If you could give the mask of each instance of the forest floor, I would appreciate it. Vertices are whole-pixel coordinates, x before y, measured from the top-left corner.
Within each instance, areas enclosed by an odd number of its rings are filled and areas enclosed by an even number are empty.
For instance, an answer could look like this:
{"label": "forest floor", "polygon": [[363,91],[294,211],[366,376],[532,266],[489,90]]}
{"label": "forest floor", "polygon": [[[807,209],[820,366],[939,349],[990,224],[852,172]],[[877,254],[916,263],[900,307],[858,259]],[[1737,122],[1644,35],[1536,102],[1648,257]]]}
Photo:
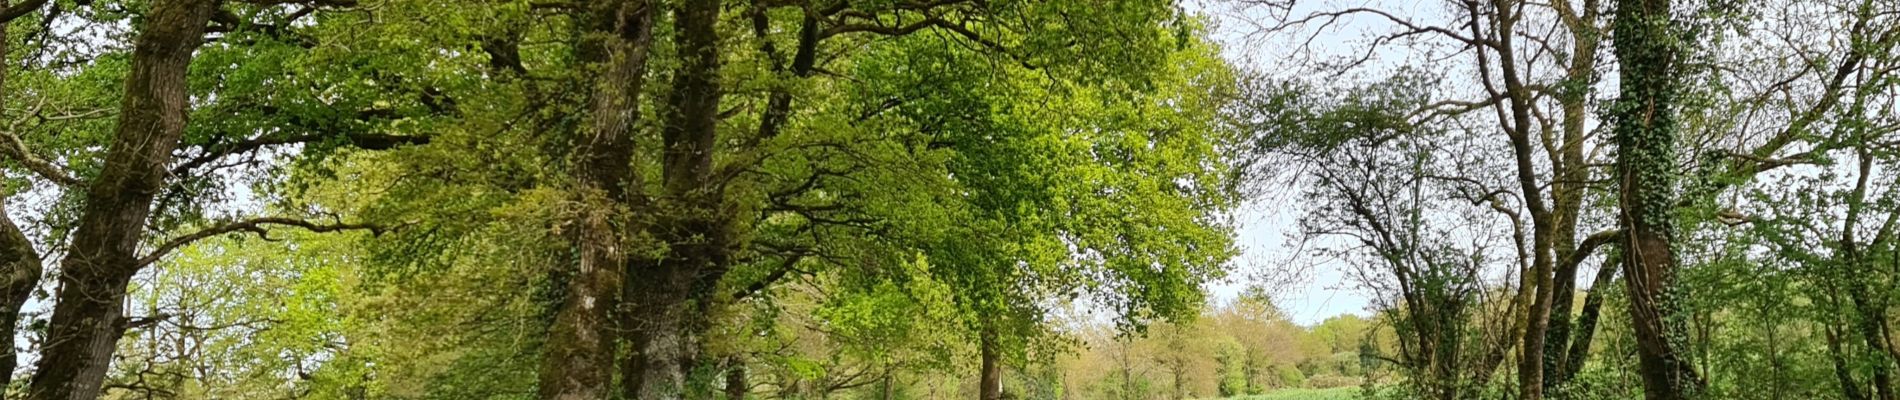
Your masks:
{"label": "forest floor", "polygon": [[1285,389],[1263,394],[1228,398],[1230,400],[1345,400],[1354,398],[1358,391],[1357,387],[1341,387],[1328,389]]}

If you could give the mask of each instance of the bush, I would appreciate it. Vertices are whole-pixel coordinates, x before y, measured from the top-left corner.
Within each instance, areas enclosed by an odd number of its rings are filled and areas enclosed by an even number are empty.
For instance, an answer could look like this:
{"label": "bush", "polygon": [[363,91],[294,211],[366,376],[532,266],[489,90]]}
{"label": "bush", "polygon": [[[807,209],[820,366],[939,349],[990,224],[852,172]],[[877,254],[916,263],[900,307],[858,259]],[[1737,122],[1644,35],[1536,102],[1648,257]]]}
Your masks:
{"label": "bush", "polygon": [[1332,374],[1325,374],[1308,378],[1306,381],[1306,387],[1324,389],[1360,386],[1363,382],[1363,378]]}
{"label": "bush", "polygon": [[1272,386],[1280,388],[1290,388],[1305,386],[1306,376],[1300,369],[1284,365],[1276,365],[1271,367],[1276,381],[1271,383]]}

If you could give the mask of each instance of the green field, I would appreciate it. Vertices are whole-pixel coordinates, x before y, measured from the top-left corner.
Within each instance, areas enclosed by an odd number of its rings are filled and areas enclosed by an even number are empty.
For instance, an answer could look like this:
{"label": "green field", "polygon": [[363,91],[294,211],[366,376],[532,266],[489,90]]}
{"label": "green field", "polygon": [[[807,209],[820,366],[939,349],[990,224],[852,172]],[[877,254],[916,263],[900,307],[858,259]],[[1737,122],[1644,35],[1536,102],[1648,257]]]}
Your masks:
{"label": "green field", "polygon": [[1230,400],[1342,400],[1354,398],[1359,388],[1349,387],[1326,389],[1287,389],[1259,395],[1234,397]]}

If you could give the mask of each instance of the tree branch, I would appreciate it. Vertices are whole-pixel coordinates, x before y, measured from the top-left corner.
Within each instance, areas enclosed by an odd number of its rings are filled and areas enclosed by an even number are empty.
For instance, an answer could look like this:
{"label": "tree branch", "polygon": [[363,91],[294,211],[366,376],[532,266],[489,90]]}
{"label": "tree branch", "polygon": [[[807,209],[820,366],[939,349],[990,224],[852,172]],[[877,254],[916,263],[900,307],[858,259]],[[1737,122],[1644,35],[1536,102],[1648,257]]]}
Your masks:
{"label": "tree branch", "polygon": [[45,5],[49,0],[28,0],[21,3],[0,9],[0,23],[5,23],[10,22]]}
{"label": "tree branch", "polygon": [[16,160],[29,170],[43,178],[62,186],[73,186],[81,184],[80,180],[74,177],[59,166],[34,154],[17,134],[28,120],[37,118],[43,121],[82,118],[104,113],[98,110],[62,116],[46,117],[40,114],[47,99],[42,97],[19,118],[11,122],[4,131],[0,131],[0,146],[0,152]]}
{"label": "tree branch", "polygon": [[785,257],[778,267],[762,279],[749,285],[733,294],[733,300],[735,301],[743,299],[762,291],[783,278],[791,272],[797,269],[794,266],[805,258],[806,253],[800,252]]}
{"label": "tree branch", "polygon": [[1619,239],[1625,232],[1620,229],[1614,229],[1595,233],[1585,238],[1578,246],[1560,266],[1560,271],[1574,271],[1586,259],[1593,254],[1595,249],[1603,245]]}
{"label": "tree branch", "polygon": [[344,7],[353,7],[358,5],[357,0],[236,0],[237,2],[263,6],[269,6],[289,4],[307,4],[319,6]]}
{"label": "tree branch", "polygon": [[233,222],[209,228],[174,238],[159,245],[150,253],[139,259],[137,265],[142,267],[156,262],[168,253],[196,241],[232,232],[251,232],[268,239],[266,225],[280,225],[304,228],[312,232],[329,232],[349,230],[368,230],[374,235],[380,235],[390,229],[384,226],[371,224],[320,224],[304,220],[281,217],[260,217]]}
{"label": "tree branch", "polygon": [[27,149],[23,141],[16,135],[11,132],[0,132],[0,140],[5,141],[0,147],[0,151],[15,159],[28,169],[43,178],[62,186],[75,186],[81,184],[80,180],[68,174],[59,166],[37,156]]}
{"label": "tree branch", "polygon": [[[253,151],[269,146],[322,141],[335,136],[319,133],[279,137],[263,137],[207,148],[205,153],[188,160],[170,170],[175,175],[181,175],[225,156]],[[432,138],[425,136],[412,136],[363,133],[358,134],[345,134],[342,138],[354,147],[367,150],[385,150],[404,145],[420,145],[429,143]]]}

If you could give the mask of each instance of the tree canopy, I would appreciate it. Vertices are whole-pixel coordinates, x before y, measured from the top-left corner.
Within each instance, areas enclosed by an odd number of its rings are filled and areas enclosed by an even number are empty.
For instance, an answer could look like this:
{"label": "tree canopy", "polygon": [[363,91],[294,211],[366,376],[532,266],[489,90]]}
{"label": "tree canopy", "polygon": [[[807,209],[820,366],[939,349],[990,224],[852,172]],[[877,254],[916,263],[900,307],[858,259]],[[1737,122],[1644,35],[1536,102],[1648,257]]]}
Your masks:
{"label": "tree canopy", "polygon": [[[1889,0],[1715,1],[1659,0],[1451,1],[1414,4],[1133,0],[0,0],[0,322],[16,339],[0,356],[0,397],[37,400],[270,398],[551,400],[821,398],[1127,399],[1337,395],[1370,398],[1824,398],[1893,400],[1900,353],[1890,334],[1896,313],[1894,111],[1900,4]],[[1287,296],[1262,275],[1298,275],[1303,265],[1325,267],[1373,304],[1360,314],[1292,317]],[[1286,260],[1249,258],[1238,229],[1262,213],[1288,214]]]}

